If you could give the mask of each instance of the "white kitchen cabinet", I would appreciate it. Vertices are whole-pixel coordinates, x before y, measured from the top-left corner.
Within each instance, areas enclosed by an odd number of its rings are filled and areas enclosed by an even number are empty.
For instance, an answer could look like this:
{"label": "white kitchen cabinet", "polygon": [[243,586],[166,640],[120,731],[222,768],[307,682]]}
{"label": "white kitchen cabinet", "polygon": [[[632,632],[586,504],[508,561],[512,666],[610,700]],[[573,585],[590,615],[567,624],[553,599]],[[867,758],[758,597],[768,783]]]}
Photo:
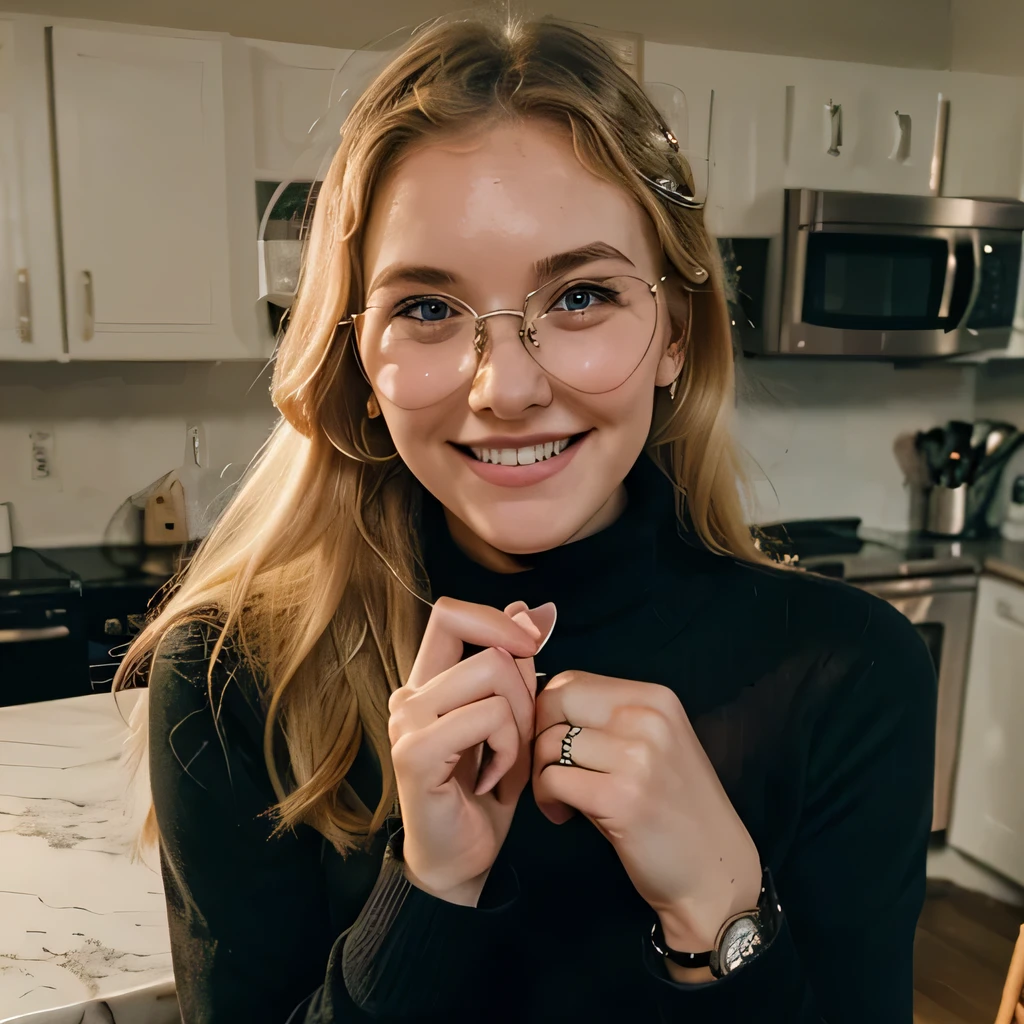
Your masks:
{"label": "white kitchen cabinet", "polygon": [[0,17],[0,360],[52,360],[64,357],[57,242],[47,107],[45,37],[43,22],[29,17]]}
{"label": "white kitchen cabinet", "polygon": [[980,580],[968,673],[952,811],[947,843],[1018,883],[1024,884],[1024,661],[1024,586],[985,576]]}
{"label": "white kitchen cabinet", "polygon": [[950,101],[950,108],[943,187],[943,195],[1017,199],[1024,198],[1022,175],[1022,158],[1024,154],[1024,80],[1013,78],[961,72],[950,73],[946,91]]}
{"label": "white kitchen cabinet", "polygon": [[[937,108],[942,76],[938,73],[833,62],[815,62],[789,86],[788,143],[785,186],[903,194],[927,194],[934,143]],[[830,119],[826,107],[828,103],[839,105],[842,139],[837,155],[829,153],[831,140]]]}
{"label": "white kitchen cabinet", "polygon": [[325,153],[319,151],[316,142],[324,134],[315,127],[342,90],[337,71],[354,52],[325,47],[246,39],[250,54],[255,124],[255,150],[256,178],[266,181],[280,181],[294,179],[313,179],[321,170],[320,166]]}
{"label": "white kitchen cabinet", "polygon": [[251,96],[246,130],[246,99],[238,88],[237,53],[226,39],[86,29],[58,24],[52,28],[54,131],[58,162],[68,349],[74,359],[210,359],[260,356],[267,341],[257,332],[252,176]]}

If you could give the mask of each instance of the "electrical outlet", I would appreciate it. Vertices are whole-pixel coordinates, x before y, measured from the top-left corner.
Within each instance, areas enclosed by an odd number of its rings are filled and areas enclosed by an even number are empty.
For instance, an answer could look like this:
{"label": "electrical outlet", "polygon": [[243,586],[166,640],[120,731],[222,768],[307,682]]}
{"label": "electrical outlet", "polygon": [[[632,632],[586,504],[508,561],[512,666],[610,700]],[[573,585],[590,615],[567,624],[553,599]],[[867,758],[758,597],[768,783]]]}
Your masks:
{"label": "electrical outlet", "polygon": [[45,480],[54,478],[53,454],[54,440],[53,430],[37,428],[30,431],[31,480]]}

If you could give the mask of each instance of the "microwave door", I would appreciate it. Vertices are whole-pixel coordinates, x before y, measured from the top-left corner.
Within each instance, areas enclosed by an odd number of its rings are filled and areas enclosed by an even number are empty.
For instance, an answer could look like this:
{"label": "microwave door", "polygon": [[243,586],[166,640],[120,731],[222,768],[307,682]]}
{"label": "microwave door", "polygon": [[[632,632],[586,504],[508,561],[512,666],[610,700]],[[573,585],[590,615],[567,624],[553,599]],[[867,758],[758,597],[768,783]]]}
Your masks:
{"label": "microwave door", "polygon": [[970,287],[963,282],[973,280],[973,251],[970,241],[963,241],[955,229],[868,225],[831,224],[801,230],[797,242],[801,250],[788,269],[798,263],[802,272],[788,278],[801,286],[788,297],[790,314],[785,348],[795,353],[842,355],[882,358],[919,357],[953,354],[958,343],[949,332],[963,317],[970,301]]}

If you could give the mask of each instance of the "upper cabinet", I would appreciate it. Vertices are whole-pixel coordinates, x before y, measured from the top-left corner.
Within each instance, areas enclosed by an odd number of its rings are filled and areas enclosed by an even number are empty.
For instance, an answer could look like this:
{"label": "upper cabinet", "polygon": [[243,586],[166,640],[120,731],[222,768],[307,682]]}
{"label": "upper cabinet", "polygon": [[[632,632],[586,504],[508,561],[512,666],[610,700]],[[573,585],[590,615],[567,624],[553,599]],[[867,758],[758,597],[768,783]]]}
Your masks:
{"label": "upper cabinet", "polygon": [[1022,176],[1022,157],[1024,153],[1024,79],[958,72],[949,75],[947,89],[950,105],[943,187],[943,195],[988,198],[1024,199],[1024,180]]}
{"label": "upper cabinet", "polygon": [[833,62],[816,62],[794,83],[787,84],[786,167],[784,186],[906,194],[928,194],[942,74]]}
{"label": "upper cabinet", "polygon": [[30,18],[0,18],[0,359],[58,359],[64,357],[63,324],[60,299],[57,241],[47,103],[45,47],[42,24]]}
{"label": "upper cabinet", "polygon": [[[250,55],[254,107],[258,114],[255,120],[255,154],[256,176],[261,180],[312,179],[323,172],[321,165],[331,141],[336,144],[339,138],[337,131],[331,131],[325,118],[339,91],[337,70],[352,56],[354,51],[247,39]],[[332,122],[331,128],[341,128]]]}
{"label": "upper cabinet", "polygon": [[250,210],[249,223],[237,223],[238,204],[229,193],[252,189],[252,153],[239,157],[226,132],[225,45],[221,40],[81,29],[58,25],[52,28],[53,106],[62,233],[68,353],[75,359],[200,359],[257,356],[262,348],[256,327],[254,285],[248,294],[235,262],[249,263],[255,231]]}

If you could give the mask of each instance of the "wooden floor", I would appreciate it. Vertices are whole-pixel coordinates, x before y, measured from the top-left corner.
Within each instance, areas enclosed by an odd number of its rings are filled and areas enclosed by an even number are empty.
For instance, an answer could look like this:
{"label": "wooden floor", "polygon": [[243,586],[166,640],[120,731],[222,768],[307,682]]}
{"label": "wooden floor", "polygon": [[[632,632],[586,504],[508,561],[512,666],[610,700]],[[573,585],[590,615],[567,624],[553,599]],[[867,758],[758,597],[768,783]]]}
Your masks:
{"label": "wooden floor", "polygon": [[1024,909],[1009,906],[984,895],[966,890],[946,881],[930,878],[925,906],[918,925],[915,950],[915,1024],[993,1024],[1014,945],[1024,917]]}

